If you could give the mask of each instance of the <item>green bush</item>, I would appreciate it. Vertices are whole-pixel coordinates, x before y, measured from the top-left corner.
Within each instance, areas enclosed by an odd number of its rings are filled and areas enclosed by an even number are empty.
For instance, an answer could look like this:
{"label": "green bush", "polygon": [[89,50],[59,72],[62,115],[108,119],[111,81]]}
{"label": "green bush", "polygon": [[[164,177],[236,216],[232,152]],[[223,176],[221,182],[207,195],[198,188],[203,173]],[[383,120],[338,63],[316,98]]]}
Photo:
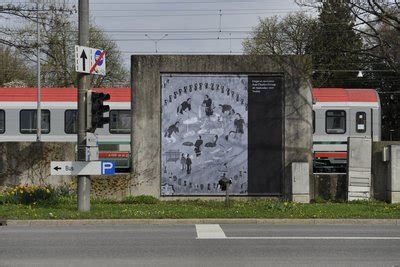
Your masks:
{"label": "green bush", "polygon": [[8,188],[4,197],[4,203],[25,204],[25,205],[32,204],[36,204],[40,202],[44,202],[53,203],[57,201],[57,196],[55,190],[49,185],[39,185],[41,186],[33,185],[20,185]]}
{"label": "green bush", "polygon": [[144,195],[141,195],[137,196],[128,196],[123,199],[122,202],[128,204],[156,204],[160,201],[158,199],[152,196]]}
{"label": "green bush", "polygon": [[55,192],[58,197],[68,197],[75,196],[76,194],[76,190],[71,187],[70,184],[64,183],[54,188]]}

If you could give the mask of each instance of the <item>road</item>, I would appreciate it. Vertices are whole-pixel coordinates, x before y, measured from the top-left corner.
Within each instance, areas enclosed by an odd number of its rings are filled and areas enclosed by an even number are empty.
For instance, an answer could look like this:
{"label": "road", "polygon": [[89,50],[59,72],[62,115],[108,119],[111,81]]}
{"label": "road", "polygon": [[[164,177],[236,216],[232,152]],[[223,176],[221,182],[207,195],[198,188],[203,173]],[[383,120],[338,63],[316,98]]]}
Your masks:
{"label": "road", "polygon": [[400,226],[390,225],[280,225],[134,225],[38,226],[25,227],[17,226],[0,226],[0,266],[203,266],[349,266],[400,266]]}

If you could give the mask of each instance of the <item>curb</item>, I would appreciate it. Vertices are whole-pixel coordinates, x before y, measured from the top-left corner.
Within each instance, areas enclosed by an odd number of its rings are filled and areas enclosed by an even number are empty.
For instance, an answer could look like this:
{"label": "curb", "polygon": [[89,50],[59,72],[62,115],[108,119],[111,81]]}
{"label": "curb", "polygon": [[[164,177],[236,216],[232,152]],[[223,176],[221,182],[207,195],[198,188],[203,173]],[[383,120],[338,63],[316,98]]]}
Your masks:
{"label": "curb", "polygon": [[254,218],[246,219],[213,219],[209,218],[207,219],[93,219],[61,220],[7,220],[6,224],[10,226],[57,226],[80,225],[181,225],[204,224],[243,224],[288,225],[400,225],[400,219],[252,219]]}

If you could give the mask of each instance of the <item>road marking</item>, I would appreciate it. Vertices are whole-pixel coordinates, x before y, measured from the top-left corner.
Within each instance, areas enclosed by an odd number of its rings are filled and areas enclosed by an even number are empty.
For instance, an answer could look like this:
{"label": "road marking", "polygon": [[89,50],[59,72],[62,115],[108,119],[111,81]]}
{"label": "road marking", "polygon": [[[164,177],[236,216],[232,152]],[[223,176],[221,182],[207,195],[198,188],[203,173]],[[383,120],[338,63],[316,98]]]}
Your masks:
{"label": "road marking", "polygon": [[311,237],[305,237],[297,236],[299,237],[287,236],[279,236],[275,237],[226,237],[226,239],[247,240],[245,239],[254,240],[400,240],[400,237],[350,237],[352,236],[345,237],[341,236],[335,237],[328,237],[330,236],[325,237],[321,236]]}
{"label": "road marking", "polygon": [[249,237],[227,237],[222,229],[219,224],[196,224],[197,239],[220,239],[243,240],[400,240],[400,236],[398,237],[391,237],[367,236],[363,237],[357,236],[359,237],[351,236],[283,236]]}
{"label": "road marking", "polygon": [[219,224],[196,224],[197,239],[225,239],[227,238],[225,234]]}

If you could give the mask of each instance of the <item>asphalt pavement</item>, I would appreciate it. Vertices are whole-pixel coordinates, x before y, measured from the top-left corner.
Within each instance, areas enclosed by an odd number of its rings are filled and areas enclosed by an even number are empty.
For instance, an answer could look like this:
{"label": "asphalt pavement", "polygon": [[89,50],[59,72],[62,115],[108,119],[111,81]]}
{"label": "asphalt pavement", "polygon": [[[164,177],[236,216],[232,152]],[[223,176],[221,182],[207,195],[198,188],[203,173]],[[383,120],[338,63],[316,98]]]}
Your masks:
{"label": "asphalt pavement", "polygon": [[204,225],[90,225],[26,226],[0,226],[0,266],[203,266],[393,266],[400,267],[400,226],[396,225],[265,225],[208,224]]}

